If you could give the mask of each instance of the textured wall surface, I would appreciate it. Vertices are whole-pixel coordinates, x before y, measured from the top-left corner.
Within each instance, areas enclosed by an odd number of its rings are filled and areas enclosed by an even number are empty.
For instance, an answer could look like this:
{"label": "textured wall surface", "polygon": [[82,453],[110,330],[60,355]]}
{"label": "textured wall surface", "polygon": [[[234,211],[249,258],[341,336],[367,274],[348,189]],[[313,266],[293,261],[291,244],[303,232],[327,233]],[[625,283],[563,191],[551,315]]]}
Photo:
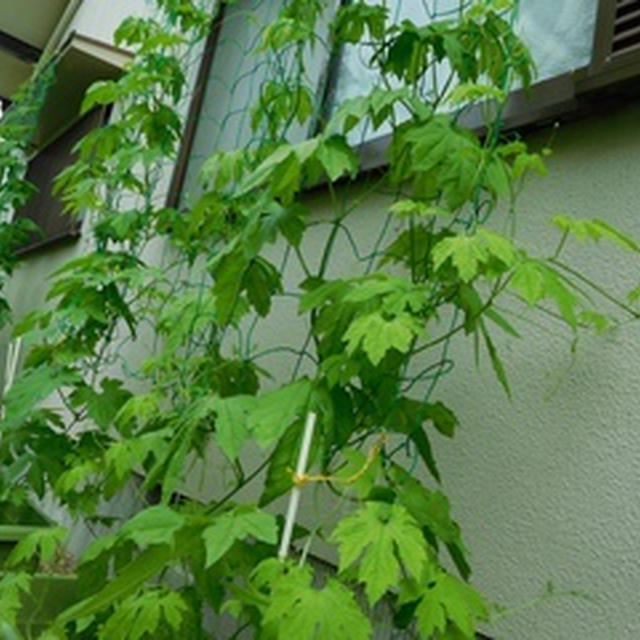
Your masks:
{"label": "textured wall surface", "polygon": [[[446,398],[458,409],[463,427],[458,443],[445,443],[439,450],[446,460],[445,484],[452,497],[473,555],[477,583],[497,600],[512,607],[525,604],[551,579],[559,590],[577,590],[592,598],[558,597],[505,621],[499,637],[530,639],[630,639],[640,637],[640,499],[640,423],[640,326],[636,321],[601,338],[589,337],[579,342],[575,358],[570,353],[568,336],[552,324],[540,328],[530,327],[529,338],[504,344],[504,354],[514,390],[514,402],[508,406],[486,368],[478,376],[472,366],[458,366],[446,385]],[[557,211],[601,218],[640,238],[640,183],[636,177],[640,162],[639,107],[631,106],[627,110],[560,127],[556,135],[550,177],[530,184],[521,201],[521,236],[536,246],[551,246],[552,238],[543,222]],[[591,251],[577,249],[572,255],[585,271],[620,295],[638,282],[640,275],[637,257],[603,249]],[[549,132],[543,132],[533,142],[543,144]]]}
{"label": "textured wall surface", "polygon": [[[570,334],[552,320],[531,325],[532,313],[516,322],[527,338],[499,342],[515,395],[509,404],[485,363],[477,370],[472,362],[470,345],[459,345],[453,351],[456,367],[435,396],[448,402],[458,412],[462,426],[456,441],[438,441],[445,487],[452,499],[455,517],[461,522],[475,569],[475,582],[493,599],[513,609],[512,614],[491,631],[497,637],[514,640],[632,640],[640,637],[640,370],[640,324],[630,323],[603,337],[584,337],[572,356]],[[625,109],[564,126],[556,132],[550,178],[529,182],[521,202],[520,235],[533,250],[550,247],[558,236],[546,222],[555,213],[602,217],[640,239],[640,126],[640,106],[634,104]],[[574,260],[601,282],[621,294],[640,281],[637,257],[604,248],[589,250],[570,247]],[[79,248],[29,256],[8,289],[19,312],[36,305],[44,290],[44,275]],[[378,195],[365,202],[354,226],[364,248],[370,245],[385,197]],[[282,341],[283,333],[296,345],[305,328],[277,323],[258,334],[263,345]],[[579,591],[585,597],[558,595],[531,607],[550,579],[558,592]],[[340,270],[349,272],[354,265],[345,242]],[[546,131],[534,136],[533,144],[544,146],[551,132]],[[319,250],[320,234],[307,239],[309,251]],[[318,216],[325,205],[323,194],[315,194]],[[296,317],[293,309],[281,309],[290,318]],[[292,282],[300,282],[299,274],[289,274]]]}
{"label": "textured wall surface", "polygon": [[[523,316],[514,320],[525,339],[500,339],[500,330],[494,331],[513,388],[513,401],[508,401],[486,361],[477,369],[473,361],[472,344],[461,337],[450,353],[456,367],[433,395],[455,408],[462,426],[454,441],[439,440],[436,444],[446,491],[451,498],[455,517],[460,520],[471,555],[475,582],[493,600],[507,607],[509,613],[487,633],[508,640],[632,640],[640,637],[640,421],[640,325],[637,321],[620,327],[605,336],[583,335],[572,354],[572,335],[561,323],[518,306]],[[535,255],[551,255],[560,237],[548,219],[556,214],[601,218],[640,239],[640,127],[640,105],[632,105],[623,110],[542,131],[529,139],[534,148],[545,146],[554,135],[550,177],[529,181],[519,204],[518,238]],[[621,298],[640,281],[638,256],[610,247],[569,244],[565,255],[578,267]],[[283,343],[298,348],[304,339],[305,327],[296,318],[294,301],[277,305],[278,320],[255,332],[261,348]],[[363,255],[372,247],[387,198],[381,193],[366,199],[349,225]],[[356,274],[362,269],[344,236],[339,236],[336,272]],[[305,495],[301,515],[307,526],[328,516],[321,496]],[[324,234],[319,228],[306,236],[304,250],[313,266],[321,254]],[[265,365],[285,378],[292,367],[287,357],[273,358]],[[324,194],[315,194],[310,204],[318,218],[327,212],[328,204]],[[286,275],[289,284],[299,283],[305,276],[292,268]],[[556,595],[540,599],[551,581]],[[313,549],[323,555],[320,544]]]}
{"label": "textured wall surface", "polygon": [[[551,579],[558,591],[578,590],[586,597],[557,596],[535,607],[515,612],[495,629],[496,637],[527,640],[629,640],[640,637],[640,325],[637,320],[602,337],[587,337],[579,342],[574,359],[570,351],[570,336],[552,322],[539,327],[518,323],[527,339],[502,341],[503,355],[515,394],[512,404],[506,403],[487,366],[478,373],[461,349],[454,354],[458,366],[445,383],[445,399],[457,409],[462,425],[457,441],[441,443],[438,452],[444,459],[444,478],[472,554],[476,583],[496,600],[510,607],[525,607]],[[532,247],[551,247],[557,236],[544,221],[557,212],[602,218],[640,239],[640,147],[640,109],[636,104],[624,110],[561,127],[556,134],[550,177],[530,183],[521,200],[520,236]],[[570,252],[576,264],[620,296],[640,280],[638,257],[613,250],[576,248]],[[536,136],[532,144],[546,144],[548,130]]]}

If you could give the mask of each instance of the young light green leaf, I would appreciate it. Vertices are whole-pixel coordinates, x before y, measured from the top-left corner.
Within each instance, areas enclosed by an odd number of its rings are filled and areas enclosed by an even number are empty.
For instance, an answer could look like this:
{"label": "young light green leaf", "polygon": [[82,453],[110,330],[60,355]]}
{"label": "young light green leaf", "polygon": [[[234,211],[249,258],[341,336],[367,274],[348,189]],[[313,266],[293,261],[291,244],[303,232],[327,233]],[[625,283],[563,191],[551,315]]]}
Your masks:
{"label": "young light green leaf", "polygon": [[399,219],[407,218],[413,216],[424,218],[437,217],[451,217],[451,212],[445,208],[426,202],[410,199],[403,199],[396,202],[391,206],[390,211],[396,215]]}
{"label": "young light green leaf", "polygon": [[62,546],[70,533],[65,527],[42,527],[34,530],[30,533],[15,546],[6,560],[7,567],[13,567],[37,557],[38,562],[44,564],[50,563],[54,558],[56,553]]}
{"label": "young light green leaf", "polygon": [[514,178],[519,178],[530,170],[541,176],[545,176],[548,174],[548,170],[541,155],[536,153],[520,152],[515,158],[512,168],[512,173]]}
{"label": "young light green leaf", "polygon": [[516,264],[509,284],[529,305],[534,306],[542,299],[552,299],[556,304],[560,313],[569,326],[575,330],[577,325],[576,307],[578,303],[578,299],[568,287],[568,282],[555,270],[541,261],[526,259]]}
{"label": "young light green leaf", "polygon": [[334,182],[344,174],[355,175],[358,169],[358,157],[348,144],[343,136],[335,135],[323,141],[318,147],[316,153],[317,158],[325,170],[330,180]]}
{"label": "young light green leaf", "polygon": [[560,229],[564,232],[569,233],[577,239],[581,241],[592,240],[597,242],[602,239],[607,240],[625,249],[636,252],[640,252],[640,246],[629,236],[608,223],[598,219],[573,219],[560,215],[552,218],[552,222]]}
{"label": "young light green leaf", "polygon": [[503,235],[486,228],[481,228],[477,230],[476,235],[481,243],[483,244],[489,254],[497,258],[508,268],[514,265],[518,256],[510,239]]}
{"label": "young light green leaf", "polygon": [[532,307],[545,296],[544,276],[538,262],[533,260],[526,260],[517,264],[514,270],[513,275],[510,281],[510,286]]}
{"label": "young light green leaf", "polygon": [[329,577],[323,589],[317,589],[311,585],[312,577],[311,572],[304,567],[297,567],[282,575],[271,584],[271,597],[264,614],[263,624],[265,629],[273,633],[274,638],[289,638],[323,640],[347,639],[352,640],[369,640],[372,630],[370,621],[359,608],[352,592],[335,579]]}
{"label": "young light green leaf", "polygon": [[391,319],[386,320],[379,311],[365,315],[359,316],[350,324],[342,339],[347,343],[347,352],[352,355],[360,345],[373,365],[378,365],[390,349],[396,349],[405,354],[409,349],[413,339],[421,333],[422,328],[416,319],[408,314],[400,314]]}
{"label": "young light green leaf", "polygon": [[119,536],[123,539],[131,540],[140,546],[146,546],[162,544],[173,546],[175,535],[186,523],[185,517],[166,506],[157,505],[149,508],[139,513],[130,520],[120,529]]}
{"label": "young light green leaf", "polygon": [[505,92],[495,86],[485,84],[468,82],[457,85],[449,94],[447,98],[448,102],[455,106],[460,104],[469,103],[480,100],[495,100],[502,103],[506,97]]}
{"label": "young light green leaf", "polygon": [[264,448],[272,444],[279,439],[296,418],[302,417],[306,409],[312,385],[310,379],[304,378],[277,390],[262,395],[256,398],[255,405],[248,418],[248,429],[254,434],[259,445]]}
{"label": "young light green leaf", "polygon": [[481,265],[487,262],[491,256],[495,257],[508,269],[516,263],[517,254],[510,240],[505,236],[481,227],[474,235],[457,235],[443,239],[434,247],[433,254],[434,268],[438,269],[449,257],[453,265],[457,270],[463,282],[469,282],[476,276]]}
{"label": "young light green leaf", "polygon": [[398,581],[401,571],[400,561],[408,573],[418,578],[429,561],[427,548],[418,524],[403,506],[377,502],[368,502],[355,513],[342,519],[330,538],[338,544],[340,559],[340,573],[359,561],[358,579],[365,584],[365,590],[371,605],[375,604],[384,594],[387,589]]}
{"label": "young light green leaf", "polygon": [[220,516],[208,527],[203,531],[202,536],[205,545],[206,557],[205,567],[208,568],[217,562],[231,547],[235,542],[251,536],[258,540],[272,544],[277,543],[277,527],[275,519],[272,515],[255,508],[239,507]]}
{"label": "young light green leaf", "polygon": [[457,270],[461,279],[465,282],[469,282],[477,275],[480,264],[486,261],[488,257],[488,253],[480,241],[477,235],[470,236],[464,235],[456,235],[442,240],[434,247],[433,252],[434,269],[439,269],[446,260],[450,258],[453,265]]}

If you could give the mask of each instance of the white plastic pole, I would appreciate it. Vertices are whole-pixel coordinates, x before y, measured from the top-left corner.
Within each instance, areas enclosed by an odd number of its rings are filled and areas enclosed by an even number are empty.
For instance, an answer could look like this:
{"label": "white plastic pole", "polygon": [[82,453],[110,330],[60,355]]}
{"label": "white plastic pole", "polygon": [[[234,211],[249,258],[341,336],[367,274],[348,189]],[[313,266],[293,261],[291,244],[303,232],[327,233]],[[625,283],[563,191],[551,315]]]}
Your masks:
{"label": "white plastic pole", "polygon": [[[301,490],[299,486],[294,486],[291,493],[278,556],[280,560],[285,560],[288,554],[300,499]],[[315,412],[310,412],[307,416],[303,437],[296,470],[296,477],[302,477],[306,470],[317,416]]]}
{"label": "white plastic pole", "polygon": [[[15,341],[10,341],[7,348],[7,353],[5,365],[5,380],[3,392],[3,400],[6,395],[13,385],[18,365],[22,342],[22,336]],[[4,419],[5,409],[4,404],[0,410],[0,417]]]}
{"label": "white plastic pole", "polygon": [[5,368],[5,384],[4,389],[5,393],[10,390],[14,383],[21,348],[22,338],[21,336],[15,341],[11,341],[8,346],[7,358]]}

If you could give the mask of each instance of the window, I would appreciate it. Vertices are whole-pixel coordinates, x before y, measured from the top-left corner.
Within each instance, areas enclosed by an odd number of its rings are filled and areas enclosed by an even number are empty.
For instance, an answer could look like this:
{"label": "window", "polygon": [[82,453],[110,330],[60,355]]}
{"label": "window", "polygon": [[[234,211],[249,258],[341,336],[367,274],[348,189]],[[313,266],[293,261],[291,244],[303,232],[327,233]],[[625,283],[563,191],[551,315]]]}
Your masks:
{"label": "window", "polygon": [[97,80],[117,78],[131,55],[103,43],[74,34],[65,45],[55,60],[55,77],[53,85],[49,88],[39,118],[33,144],[35,152],[28,165],[26,179],[37,187],[37,192],[14,216],[33,220],[41,228],[41,233],[34,233],[22,249],[23,253],[50,243],[79,235],[79,223],[63,213],[63,204],[51,194],[54,178],[75,159],[71,150],[79,140],[92,129],[103,124],[108,113],[103,108],[79,118],[80,108],[86,89]]}
{"label": "window", "polygon": [[[537,68],[537,81],[541,81],[588,66],[591,60],[592,48],[598,5],[598,0],[558,0],[554,2],[541,2],[537,0],[522,0],[513,15],[515,30],[529,47]],[[362,46],[348,46],[343,50],[337,74],[334,101],[341,102],[346,98],[366,93],[378,83],[378,79],[366,63],[370,53]],[[407,19],[419,25],[438,20],[446,20],[456,16],[462,6],[472,4],[463,0],[433,0],[424,3],[413,0],[392,0],[389,5],[391,18],[398,23]]]}
{"label": "window", "polygon": [[277,16],[280,3],[273,0],[241,0],[233,5],[223,5],[213,22],[209,39],[206,43],[194,94],[187,132],[189,154],[179,163],[172,187],[173,195],[176,200],[180,192],[186,197],[196,189],[198,175],[206,158],[216,149],[232,149],[250,143],[251,134],[249,108],[257,99],[260,85],[266,76],[267,59],[250,54],[260,43],[261,33],[266,25]]}
{"label": "window", "polygon": [[78,141],[91,130],[103,124],[105,120],[105,109],[97,109],[83,117],[39,152],[29,163],[26,179],[37,187],[38,192],[34,194],[23,208],[15,213],[15,218],[28,218],[38,225],[40,232],[34,233],[20,251],[24,252],[52,242],[57,242],[78,235],[80,222],[64,214],[62,202],[51,193],[55,177],[74,160],[73,148]]}
{"label": "window", "polygon": [[[260,44],[264,28],[276,18],[283,4],[281,0],[239,0],[231,4],[223,4],[213,21],[211,31],[202,56],[181,152],[169,191],[168,201],[170,205],[177,206],[198,192],[197,179],[205,159],[215,150],[228,150],[249,146],[254,142],[251,124],[252,110],[258,99],[264,81],[275,74],[280,78],[287,73],[288,61],[281,55],[266,53],[254,54]],[[329,52],[317,46],[313,54],[306,62],[305,85],[318,87],[318,96],[322,94],[321,88],[330,59]],[[302,140],[310,134],[307,128],[301,128],[292,134]]]}
{"label": "window", "polygon": [[[577,109],[589,93],[640,74],[640,0],[520,0],[513,18],[516,31],[529,47],[537,67],[537,75],[531,95],[514,90],[505,112],[508,126],[518,126],[541,123]],[[241,0],[221,10],[203,56],[198,87],[196,92],[181,156],[174,178],[169,200],[174,205],[197,188],[197,176],[206,157],[216,150],[244,146],[251,143],[250,113],[271,62],[266,56],[259,58],[251,54],[260,40],[261,29],[276,15],[281,3],[271,0]],[[326,108],[347,98],[369,92],[378,83],[375,74],[367,65],[367,53],[363,46],[346,46],[333,62],[323,57],[320,48],[316,49],[317,59],[312,66],[310,87],[315,81],[320,96],[323,80],[330,74]],[[450,18],[471,4],[471,0],[386,0],[392,19],[397,22],[408,19],[420,24],[434,20]],[[363,165],[368,168],[383,161],[384,131],[378,130],[375,134],[365,131],[357,132],[363,144]],[[441,77],[445,77],[446,69],[440,69]]]}

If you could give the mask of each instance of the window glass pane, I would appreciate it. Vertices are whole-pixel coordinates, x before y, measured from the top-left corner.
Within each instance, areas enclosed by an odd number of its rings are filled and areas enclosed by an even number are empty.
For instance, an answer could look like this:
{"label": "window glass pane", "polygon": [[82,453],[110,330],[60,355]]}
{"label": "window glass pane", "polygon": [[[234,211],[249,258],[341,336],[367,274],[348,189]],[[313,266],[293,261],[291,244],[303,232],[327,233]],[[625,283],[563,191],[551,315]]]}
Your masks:
{"label": "window glass pane", "polygon": [[[214,152],[256,146],[264,136],[264,130],[253,131],[251,124],[253,111],[266,81],[274,81],[290,86],[297,68],[291,51],[271,52],[258,50],[262,40],[264,29],[276,19],[283,6],[282,0],[239,0],[226,5],[208,76],[206,90],[191,150],[182,193],[183,202],[198,196],[198,176],[206,159]],[[311,51],[305,50],[305,74],[300,80],[316,96],[318,108],[322,106],[322,78],[330,57],[328,47],[318,45]],[[305,139],[310,135],[309,123],[299,125],[294,121],[289,127],[287,137],[292,141]],[[319,21],[322,36],[326,38],[328,13],[324,20]]]}
{"label": "window glass pane", "polygon": [[[519,7],[514,17],[516,30],[530,49],[537,68],[536,82],[586,66],[590,63],[599,0],[520,0]],[[379,83],[379,77],[368,67],[367,59],[372,53],[367,47],[347,46],[343,51],[331,99],[334,106],[341,103],[344,99],[367,93]],[[418,24],[425,24],[431,21],[455,18],[461,6],[469,6],[472,2],[457,0],[389,0],[391,18],[397,22],[407,18]],[[446,80],[448,70],[442,67],[437,70],[436,81],[440,84]],[[360,131],[359,135],[365,138],[372,137],[370,132]]]}
{"label": "window glass pane", "polygon": [[37,191],[28,201],[25,206],[15,212],[15,218],[29,218],[39,226],[40,232],[33,234],[21,249],[23,251],[44,245],[48,243],[77,235],[80,229],[80,224],[78,220],[64,212],[64,205],[52,192],[56,176],[76,160],[76,155],[73,151],[76,144],[93,129],[103,125],[106,117],[105,109],[99,108],[88,113],[37,154],[29,163],[25,179],[36,187]]}
{"label": "window glass pane", "polygon": [[530,48],[538,70],[538,80],[543,80],[589,65],[591,58],[599,0],[555,0],[551,2],[542,2],[538,0],[521,0],[516,30]]}
{"label": "window glass pane", "polygon": [[259,45],[262,31],[267,24],[277,16],[280,3],[274,0],[241,0],[226,7],[207,82],[206,90],[191,151],[182,197],[187,197],[197,190],[197,179],[205,159],[216,150],[228,150],[251,144],[251,107],[258,99],[260,88],[267,74],[267,61],[265,56],[251,55]]}

